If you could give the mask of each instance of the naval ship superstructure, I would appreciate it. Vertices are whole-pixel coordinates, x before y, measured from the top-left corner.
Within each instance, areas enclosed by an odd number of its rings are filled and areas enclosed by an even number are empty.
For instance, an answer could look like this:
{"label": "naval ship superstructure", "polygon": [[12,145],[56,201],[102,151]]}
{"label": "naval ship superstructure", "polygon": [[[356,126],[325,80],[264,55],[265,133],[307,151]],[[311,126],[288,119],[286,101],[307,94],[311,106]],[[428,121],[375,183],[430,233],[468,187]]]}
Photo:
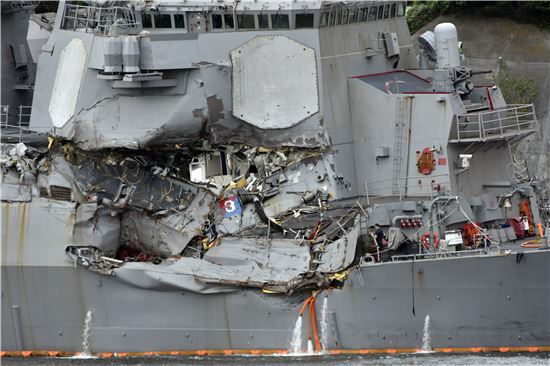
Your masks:
{"label": "naval ship superstructure", "polygon": [[83,322],[93,352],[158,352],[202,350],[206,352],[304,351],[309,337],[316,352],[419,349],[427,320],[433,349],[504,349],[543,350],[550,346],[549,293],[548,206],[547,196],[523,162],[514,158],[510,146],[538,130],[534,105],[508,105],[497,85],[474,85],[473,76],[484,71],[463,67],[456,27],[445,22],[412,41],[405,18],[405,2],[251,1],[61,1],[56,14],[30,16],[27,47],[12,47],[14,58],[26,55],[37,67],[29,124],[2,114],[2,351],[45,350],[72,352],[80,350]]}

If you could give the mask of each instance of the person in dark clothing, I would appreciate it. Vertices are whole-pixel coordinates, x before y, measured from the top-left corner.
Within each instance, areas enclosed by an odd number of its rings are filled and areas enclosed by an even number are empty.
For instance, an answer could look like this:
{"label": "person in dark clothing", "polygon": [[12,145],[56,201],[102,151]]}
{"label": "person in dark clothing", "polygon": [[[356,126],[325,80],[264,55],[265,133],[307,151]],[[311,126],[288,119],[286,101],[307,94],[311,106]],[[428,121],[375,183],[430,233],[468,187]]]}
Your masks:
{"label": "person in dark clothing", "polygon": [[382,249],[382,247],[385,235],[379,224],[375,224],[374,227],[375,229],[375,233],[376,243],[379,249]]}

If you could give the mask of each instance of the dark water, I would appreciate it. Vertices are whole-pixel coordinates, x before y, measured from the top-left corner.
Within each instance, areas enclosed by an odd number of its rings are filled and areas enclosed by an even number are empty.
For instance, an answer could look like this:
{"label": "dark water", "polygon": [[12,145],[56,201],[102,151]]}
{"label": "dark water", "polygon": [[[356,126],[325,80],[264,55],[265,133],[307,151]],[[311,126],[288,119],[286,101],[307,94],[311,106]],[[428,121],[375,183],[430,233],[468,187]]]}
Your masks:
{"label": "dark water", "polygon": [[203,365],[251,365],[272,366],[283,365],[287,366],[302,365],[339,366],[384,365],[417,365],[436,366],[443,365],[447,366],[516,365],[521,366],[550,365],[550,353],[522,354],[490,354],[445,354],[432,353],[428,354],[412,354],[369,356],[346,355],[342,356],[307,356],[303,357],[289,356],[213,356],[201,357],[197,356],[191,357],[174,356],[158,357],[137,357],[98,359],[44,358],[2,358],[2,365],[22,365],[51,366],[55,365],[80,366],[117,365],[167,366],[172,365],[190,366]]}

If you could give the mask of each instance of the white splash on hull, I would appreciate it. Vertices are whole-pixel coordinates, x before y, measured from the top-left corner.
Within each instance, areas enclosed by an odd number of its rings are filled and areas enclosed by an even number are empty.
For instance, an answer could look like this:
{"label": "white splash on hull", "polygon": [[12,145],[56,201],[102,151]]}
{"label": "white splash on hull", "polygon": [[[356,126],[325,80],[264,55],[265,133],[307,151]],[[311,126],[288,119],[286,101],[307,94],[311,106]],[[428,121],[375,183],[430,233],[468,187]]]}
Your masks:
{"label": "white splash on hull", "polygon": [[290,350],[289,350],[291,354],[300,354],[302,350],[302,316],[300,315],[297,320],[294,327],[291,340],[290,346]]}
{"label": "white splash on hull", "polygon": [[81,351],[71,358],[79,359],[83,359],[96,358],[96,357],[92,355],[91,350],[90,337],[91,333],[92,315],[92,311],[93,310],[89,309],[85,316],[82,335]]}
{"label": "white splash on hull", "polygon": [[421,352],[423,353],[427,353],[432,352],[431,342],[430,329],[430,315],[426,315],[424,323],[423,332]]}
{"label": "white splash on hull", "polygon": [[321,350],[323,353],[327,351],[328,347],[328,313],[327,315],[328,307],[328,296],[324,296],[323,302],[321,310],[320,324],[321,332],[320,342],[321,344]]}

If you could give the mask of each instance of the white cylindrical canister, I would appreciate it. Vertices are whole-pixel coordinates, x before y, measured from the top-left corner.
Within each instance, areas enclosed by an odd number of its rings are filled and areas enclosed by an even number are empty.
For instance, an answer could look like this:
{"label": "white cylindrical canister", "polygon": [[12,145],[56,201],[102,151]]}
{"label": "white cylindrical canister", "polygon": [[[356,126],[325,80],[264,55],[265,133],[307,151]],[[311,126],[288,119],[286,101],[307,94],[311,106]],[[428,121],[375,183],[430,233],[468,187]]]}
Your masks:
{"label": "white cylindrical canister", "polygon": [[441,23],[436,26],[434,30],[436,44],[437,60],[437,67],[440,68],[460,67],[460,60],[458,40],[456,27],[451,23]]}
{"label": "white cylindrical canister", "polygon": [[109,73],[114,73],[122,71],[122,40],[118,37],[108,37],[105,42],[104,63],[104,72]]}
{"label": "white cylindrical canister", "polygon": [[138,37],[134,36],[128,36],[124,38],[122,46],[122,57],[124,72],[127,73],[139,73],[140,71],[139,65],[140,59],[140,45]]}

